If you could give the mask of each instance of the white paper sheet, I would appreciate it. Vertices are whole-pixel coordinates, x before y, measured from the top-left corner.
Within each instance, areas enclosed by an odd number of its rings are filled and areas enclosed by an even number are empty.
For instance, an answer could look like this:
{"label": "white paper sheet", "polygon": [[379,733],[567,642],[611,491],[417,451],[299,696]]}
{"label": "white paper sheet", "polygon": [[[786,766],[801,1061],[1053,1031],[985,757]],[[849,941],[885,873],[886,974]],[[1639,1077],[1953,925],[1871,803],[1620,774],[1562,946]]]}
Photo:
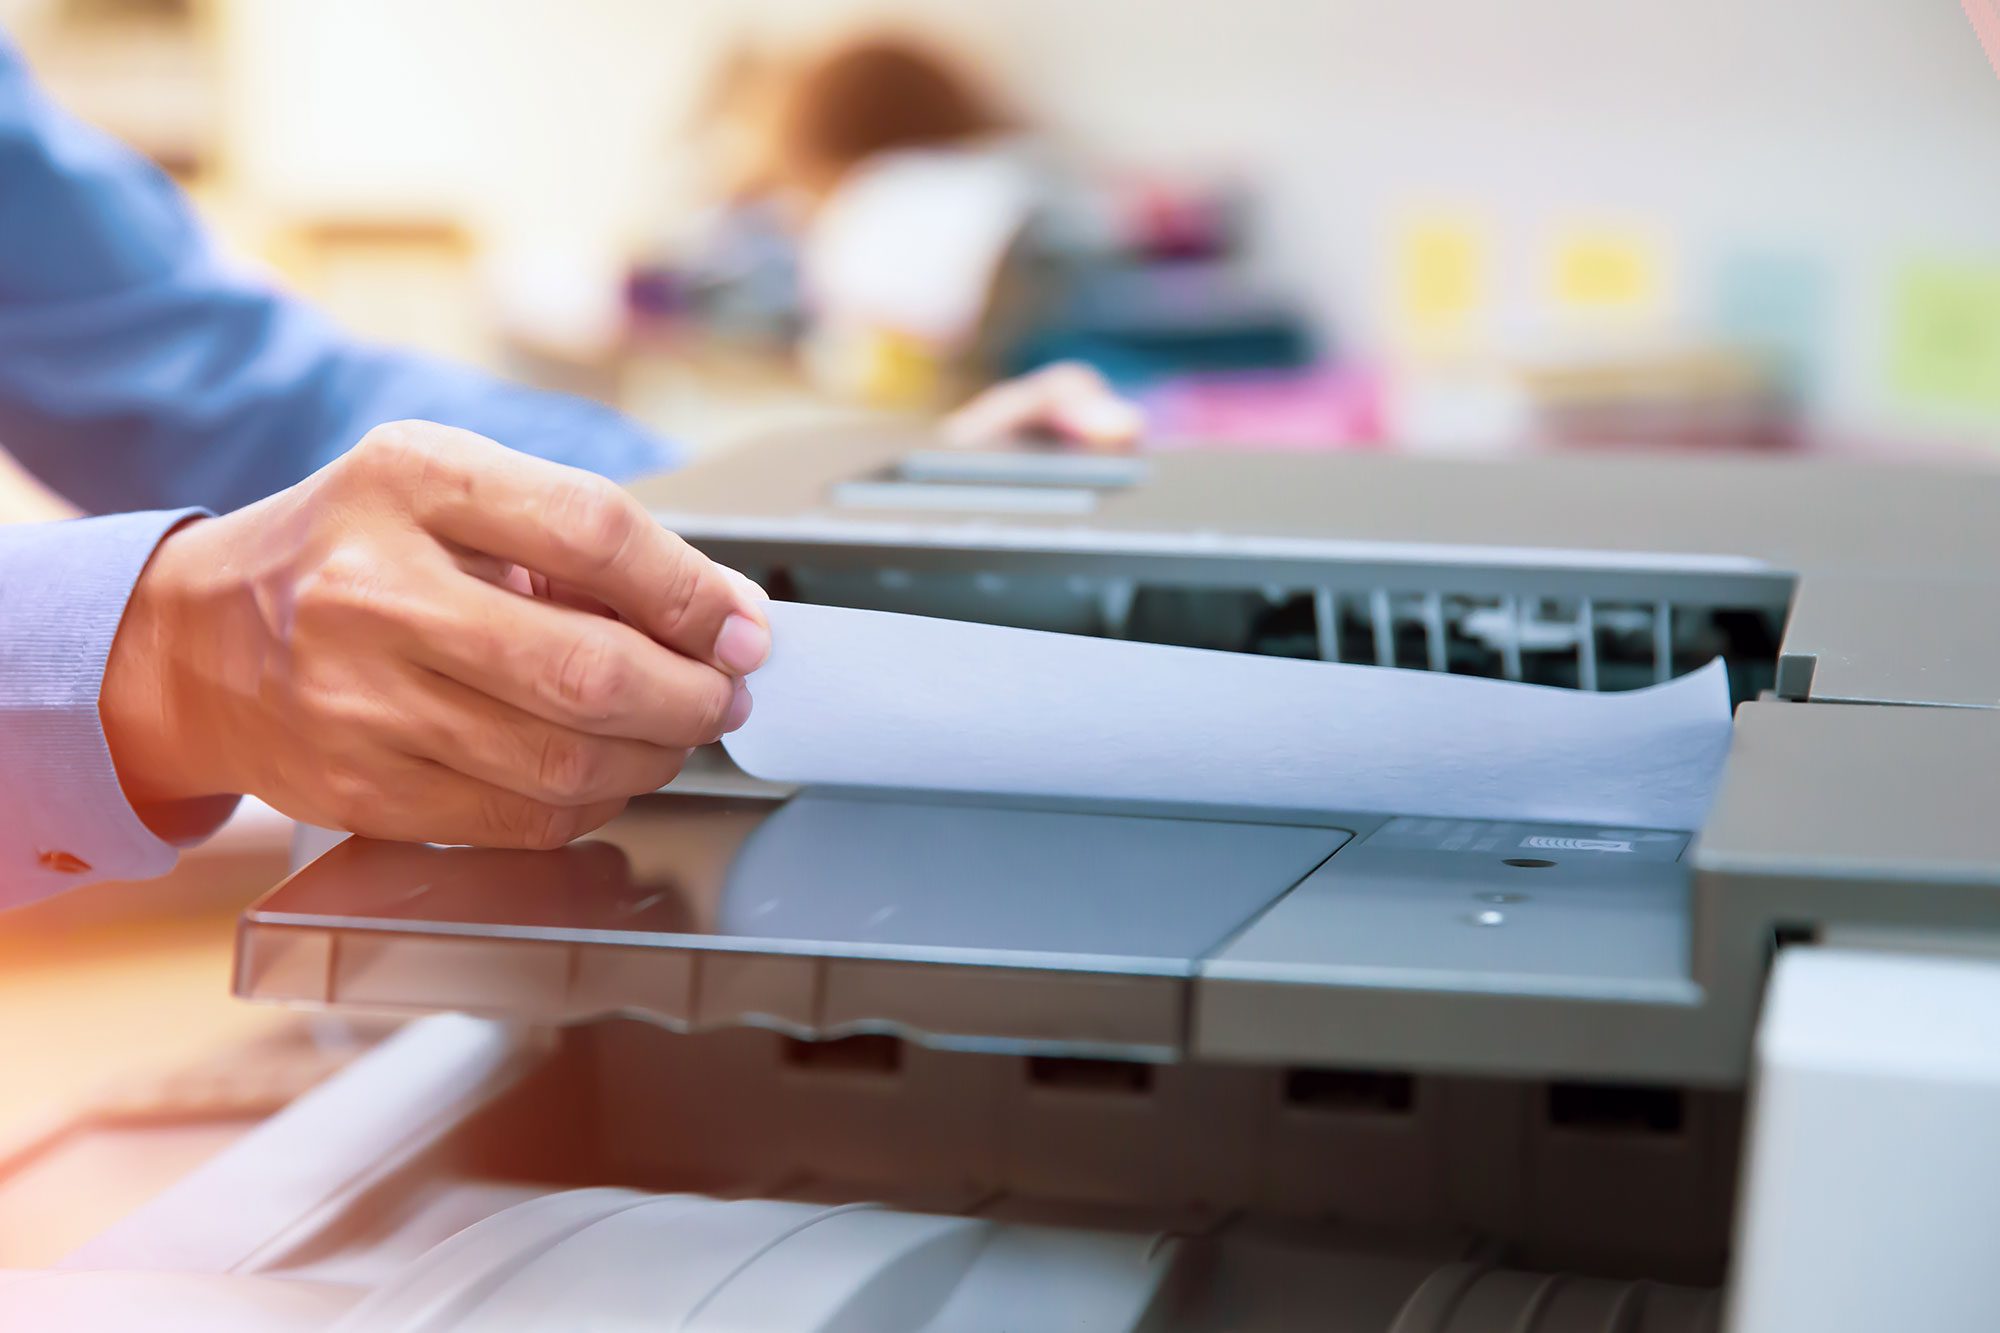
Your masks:
{"label": "white paper sheet", "polygon": [[747,725],[724,741],[731,758],[754,776],[782,782],[1408,814],[1689,830],[1699,826],[1719,776],[1731,730],[1726,673],[1719,661],[1672,683],[1632,692],[1592,693],[1414,670],[1345,665],[1158,646],[831,607],[772,604],[773,655],[749,682],[756,703]]}

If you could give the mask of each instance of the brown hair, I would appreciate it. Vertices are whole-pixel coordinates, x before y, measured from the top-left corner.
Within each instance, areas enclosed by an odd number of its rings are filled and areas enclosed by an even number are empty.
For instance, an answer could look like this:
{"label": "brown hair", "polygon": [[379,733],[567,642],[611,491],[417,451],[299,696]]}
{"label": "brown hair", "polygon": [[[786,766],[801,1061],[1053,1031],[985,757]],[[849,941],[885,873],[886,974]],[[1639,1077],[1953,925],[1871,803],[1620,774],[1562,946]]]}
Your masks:
{"label": "brown hair", "polygon": [[785,132],[802,162],[842,171],[882,152],[956,142],[992,133],[1001,127],[1001,119],[965,76],[937,54],[902,38],[880,37],[850,43],[805,69],[798,82]]}
{"label": "brown hair", "polygon": [[702,111],[706,117],[736,117],[762,145],[750,146],[751,159],[736,163],[731,175],[739,189],[797,188],[821,196],[854,167],[883,152],[960,142],[1000,131],[1008,124],[986,92],[954,61],[915,39],[890,34],[850,38],[816,57],[788,67],[745,48],[729,57]]}

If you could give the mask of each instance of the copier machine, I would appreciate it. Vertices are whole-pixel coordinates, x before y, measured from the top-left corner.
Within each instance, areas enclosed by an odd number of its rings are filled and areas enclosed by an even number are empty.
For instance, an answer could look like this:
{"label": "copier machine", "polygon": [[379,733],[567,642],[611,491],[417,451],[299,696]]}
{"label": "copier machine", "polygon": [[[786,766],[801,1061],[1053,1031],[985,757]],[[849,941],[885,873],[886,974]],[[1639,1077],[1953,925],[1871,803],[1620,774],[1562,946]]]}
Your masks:
{"label": "copier machine", "polygon": [[484,1333],[494,1330],[1212,1333],[1871,1333],[2000,1329],[2000,496],[2000,471],[1842,461],[1557,455],[1496,460],[1196,451],[1135,457],[940,451],[915,432],[860,430],[774,438],[638,488],[662,521],[783,597],[1221,649],[1483,674],[1585,690],[1633,689],[1724,657],[1739,707],[1721,792],[1700,829],[1569,827],[1441,819],[1424,810],[1240,810],[773,787],[710,755],[592,839],[546,854],[344,841],[301,868],[242,917],[235,988],[247,1001],[424,1016],[33,1283],[0,1285],[0,1322],[55,1310],[71,1326]]}

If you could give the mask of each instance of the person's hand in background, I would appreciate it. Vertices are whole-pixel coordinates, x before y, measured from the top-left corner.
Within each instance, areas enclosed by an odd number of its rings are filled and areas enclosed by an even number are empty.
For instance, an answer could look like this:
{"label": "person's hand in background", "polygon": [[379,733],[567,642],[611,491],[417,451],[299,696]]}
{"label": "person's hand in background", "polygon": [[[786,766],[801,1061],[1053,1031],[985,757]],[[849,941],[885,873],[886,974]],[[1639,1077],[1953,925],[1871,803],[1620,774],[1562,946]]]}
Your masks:
{"label": "person's hand in background", "polygon": [[1120,396],[1097,370],[1080,362],[1062,362],[988,388],[949,416],[944,425],[945,438],[954,445],[971,446],[993,444],[1024,437],[1050,438],[1087,449],[1119,451],[1135,448],[1142,434],[1145,419],[1136,405]]}
{"label": "person's hand in background", "polygon": [[138,809],[215,794],[251,794],[303,821],[389,839],[537,847],[557,846],[611,819],[631,796],[656,789],[674,776],[690,750],[742,724],[751,704],[741,678],[760,665],[770,646],[760,590],[666,532],[619,487],[594,475],[517,453],[472,433],[416,421],[379,427],[346,455],[290,489],[224,517],[194,521],[166,537],[141,577],[111,650],[99,703],[105,734],[127,795]]}

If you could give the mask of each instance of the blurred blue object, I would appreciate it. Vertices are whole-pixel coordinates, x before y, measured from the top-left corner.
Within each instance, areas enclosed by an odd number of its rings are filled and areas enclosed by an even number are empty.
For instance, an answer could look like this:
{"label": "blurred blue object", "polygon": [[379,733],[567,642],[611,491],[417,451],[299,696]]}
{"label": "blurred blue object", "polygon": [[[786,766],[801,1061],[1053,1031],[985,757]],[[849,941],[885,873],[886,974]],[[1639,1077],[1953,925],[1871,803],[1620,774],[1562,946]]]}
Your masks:
{"label": "blurred blue object", "polygon": [[1292,304],[1260,292],[1227,260],[1072,262],[1049,314],[1031,325],[1006,352],[1002,369],[1011,374],[1062,359],[1086,360],[1119,385],[1130,386],[1184,373],[1298,368],[1314,363],[1325,352],[1305,317]]}
{"label": "blurred blue object", "polygon": [[1830,286],[1824,265],[1807,255],[1792,251],[1747,249],[1727,255],[1714,272],[1710,314],[1716,332],[1732,342],[1770,358],[1771,369],[1786,393],[1795,401],[1810,396],[1819,373],[1832,306]]}

